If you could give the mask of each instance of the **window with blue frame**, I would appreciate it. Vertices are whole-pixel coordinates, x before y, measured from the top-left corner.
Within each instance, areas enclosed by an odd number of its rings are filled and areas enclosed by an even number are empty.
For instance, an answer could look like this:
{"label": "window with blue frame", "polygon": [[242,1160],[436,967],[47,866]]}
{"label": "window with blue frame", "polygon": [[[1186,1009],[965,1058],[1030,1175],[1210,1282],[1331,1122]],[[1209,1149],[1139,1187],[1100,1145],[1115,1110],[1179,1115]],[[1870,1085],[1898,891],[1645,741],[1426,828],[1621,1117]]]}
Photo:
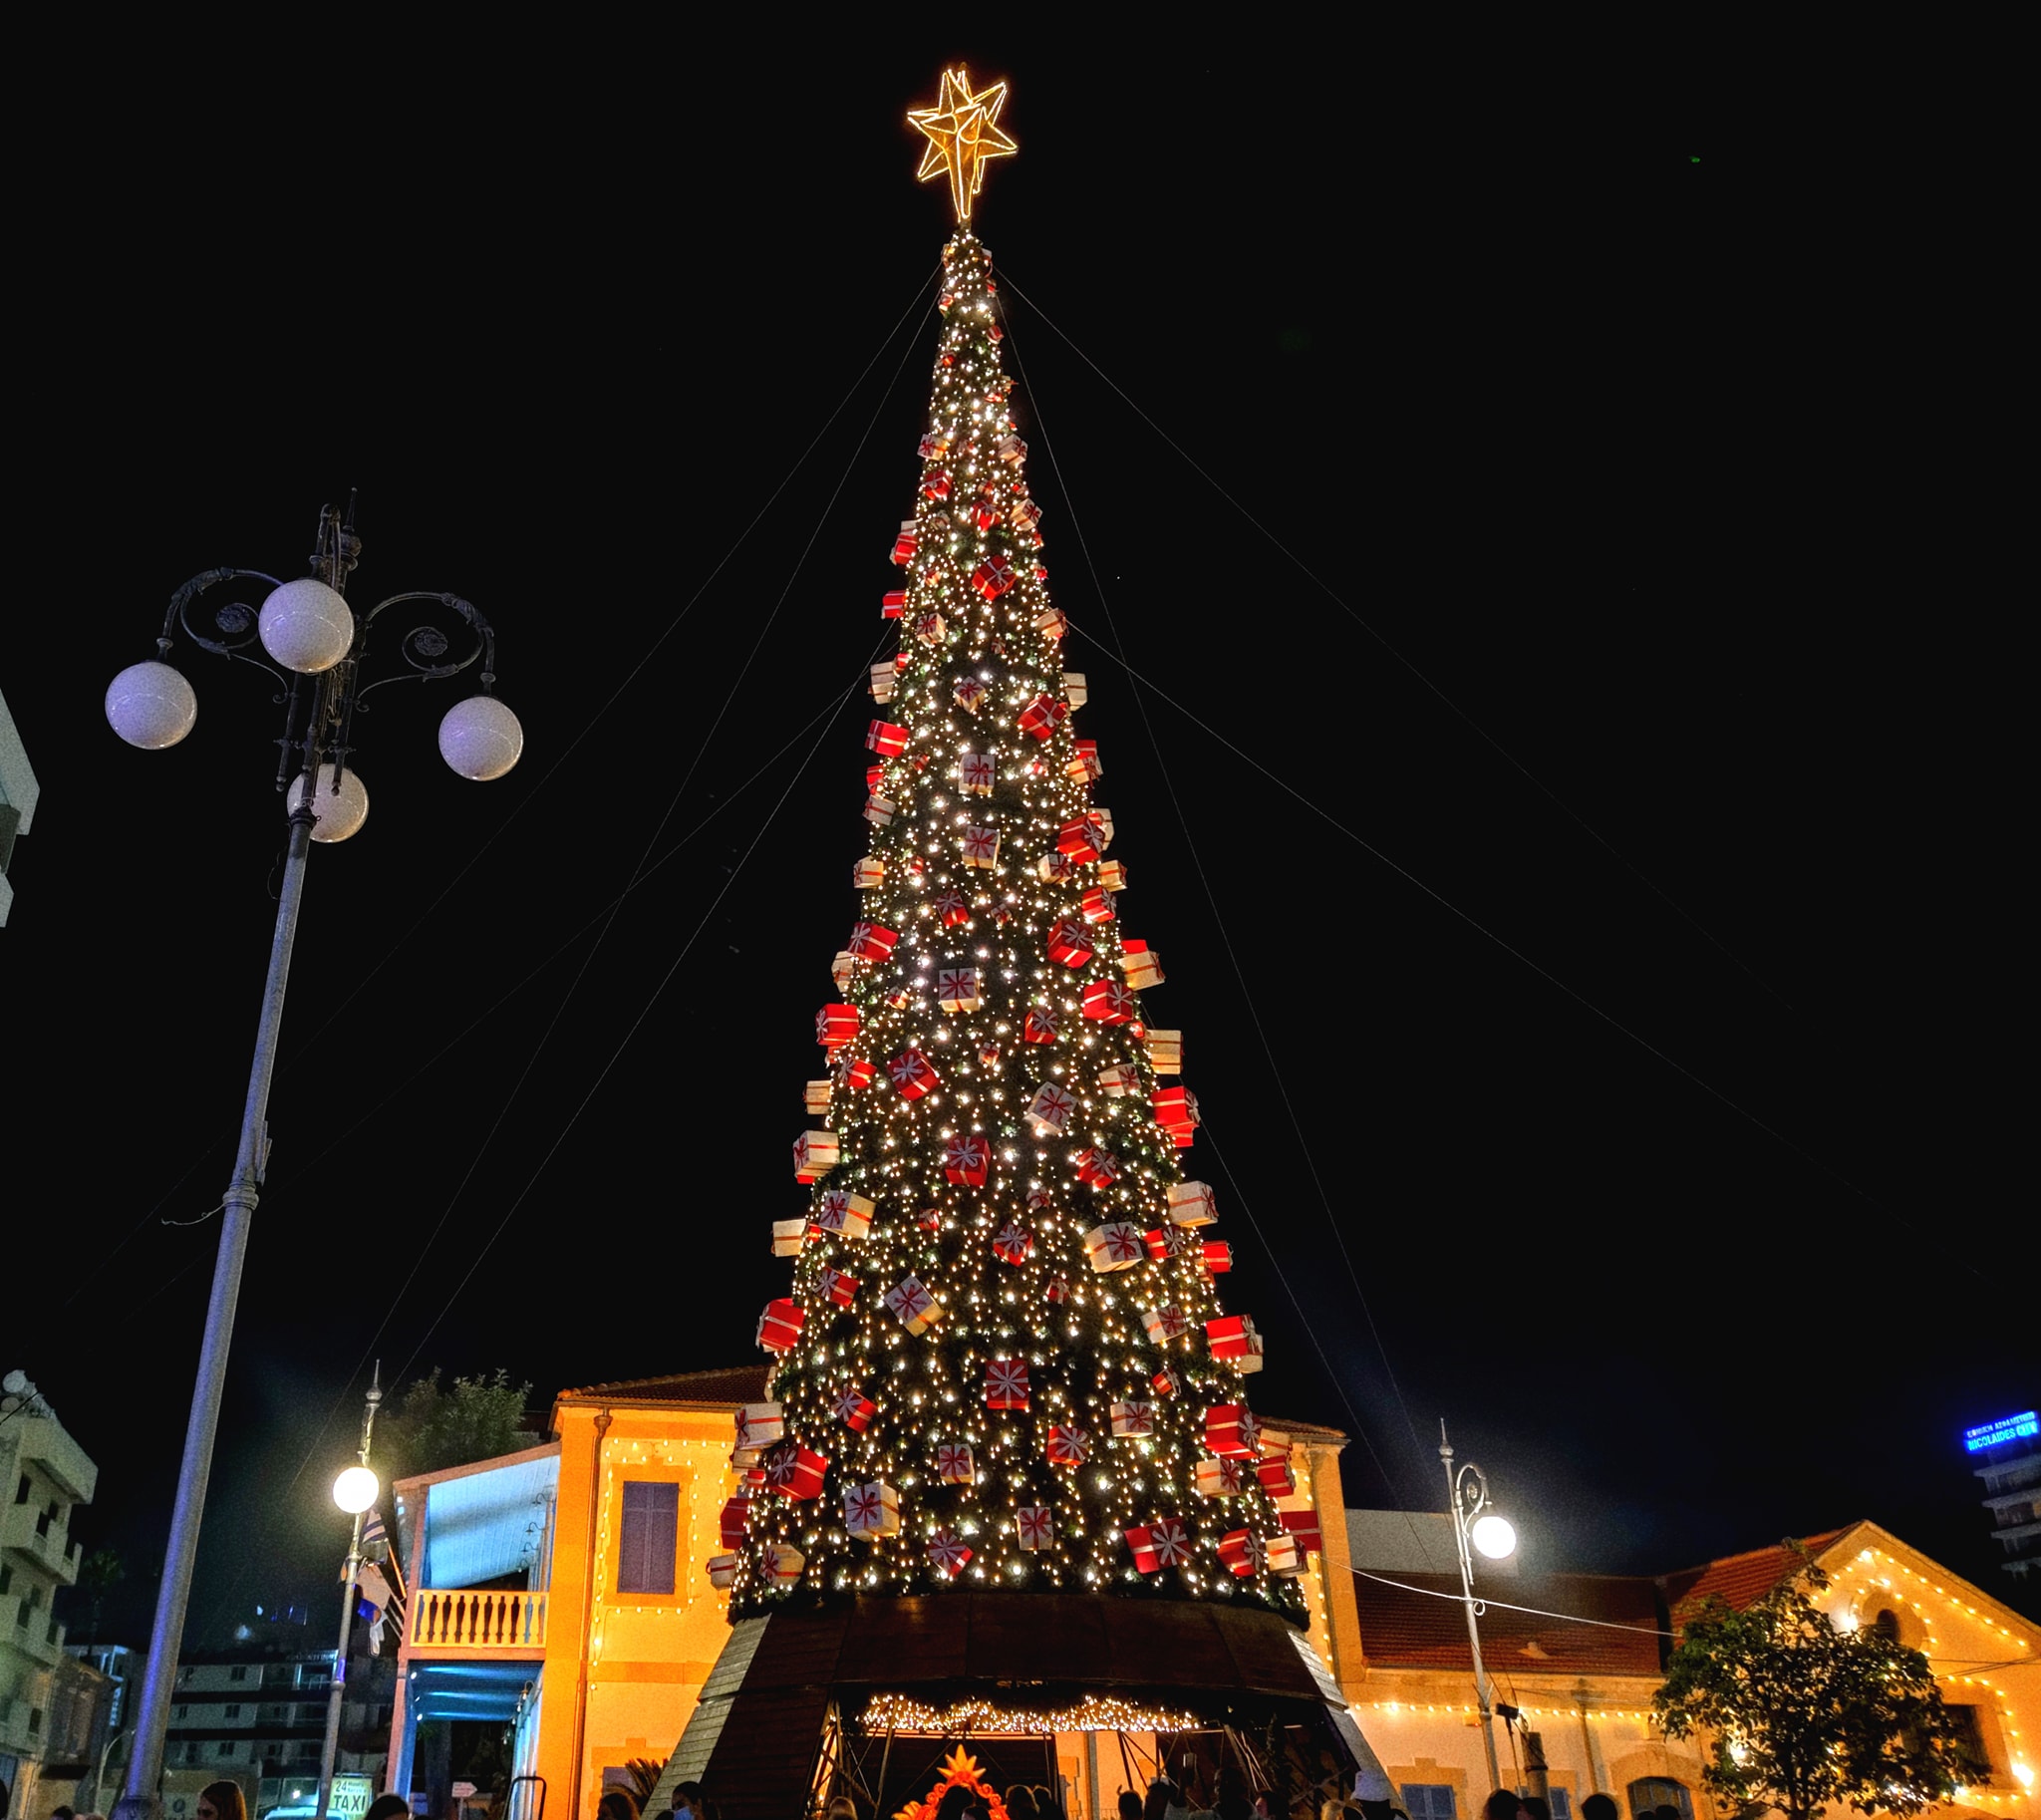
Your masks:
{"label": "window with blue frame", "polygon": [[1452,1785],[1428,1784],[1404,1784],[1401,1788],[1402,1801],[1410,1820],[1457,1820],[1455,1794]]}

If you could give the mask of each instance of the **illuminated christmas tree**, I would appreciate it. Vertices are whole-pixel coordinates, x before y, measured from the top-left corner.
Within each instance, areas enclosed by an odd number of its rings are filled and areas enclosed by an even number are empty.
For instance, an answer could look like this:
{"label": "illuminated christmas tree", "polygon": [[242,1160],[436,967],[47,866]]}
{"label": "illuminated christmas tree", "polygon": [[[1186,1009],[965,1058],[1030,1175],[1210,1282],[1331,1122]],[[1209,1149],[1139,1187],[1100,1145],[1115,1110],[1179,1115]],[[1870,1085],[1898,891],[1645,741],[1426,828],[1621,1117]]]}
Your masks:
{"label": "illuminated christmas tree", "polygon": [[738,1422],[745,1490],[724,1511],[724,1553],[709,1564],[740,1617],[852,1595],[933,1594],[949,1587],[1225,1600],[1305,1616],[1297,1581],[1317,1530],[1280,1444],[1266,1447],[1245,1391],[1263,1352],[1251,1320],[1222,1311],[1215,1282],[1231,1267],[1210,1187],[1185,1175],[1199,1114],[1181,1074],[1181,1036],[1152,1027],[1147,1003],[1164,979],[1157,955],[1122,931],[1127,876],[1111,812],[1094,799],[1104,767],[1072,717],[1086,705],[1085,679],[1064,670],[1023,444],[1012,415],[993,262],[968,222],[986,159],[1014,149],[997,124],[1005,85],[974,95],[962,71],[945,74],[941,104],[912,117],[930,141],[922,174],[948,175],[962,225],[944,252],[939,346],[913,503],[890,551],[903,581],[882,602],[900,632],[899,655],[874,669],[865,807],[871,850],[855,869],[856,909],[832,971],[838,992],[815,1020],[828,1074],[806,1085],[808,1124],[793,1149],[807,1204],[773,1225],[773,1250],[793,1259],[791,1288],[760,1319],[759,1343],[775,1356],[769,1397]]}

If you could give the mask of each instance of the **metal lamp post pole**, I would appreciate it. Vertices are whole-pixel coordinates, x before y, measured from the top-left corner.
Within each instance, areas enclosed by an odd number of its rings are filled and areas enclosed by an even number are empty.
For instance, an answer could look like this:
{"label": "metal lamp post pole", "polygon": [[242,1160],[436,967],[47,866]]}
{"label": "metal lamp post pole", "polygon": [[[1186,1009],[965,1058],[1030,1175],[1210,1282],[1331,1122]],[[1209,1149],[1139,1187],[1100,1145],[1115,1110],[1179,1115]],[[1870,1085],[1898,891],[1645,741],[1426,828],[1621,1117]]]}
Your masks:
{"label": "metal lamp post pole", "polygon": [[[463,625],[472,649],[456,650],[446,632],[428,622],[403,637],[397,649],[412,680],[449,679],[481,659],[480,694],[460,703],[440,722],[439,752],[456,773],[477,780],[499,777],[513,767],[523,743],[516,716],[494,698],[494,631],[471,603],[450,594],[407,591],[361,612],[340,603],[360,551],[351,502],[344,517],[329,507],[321,515],[311,578],[288,584],[254,569],[218,568],[195,575],[173,594],[156,645],[159,660],[134,666],[117,677],[108,695],[108,717],[119,737],[146,751],[174,746],[188,734],[196,714],[192,690],[167,660],[178,632],[201,649],[266,670],[285,688],[286,718],[276,780],[279,790],[302,778],[290,799],[289,840],[235,1162],[223,1199],[220,1237],[147,1661],[138,1701],[130,1761],[114,1820],[153,1820],[229,1349],[248,1238],[269,1156],[266,1114],[276,1063],[283,1003],[302,899],[309,846],[326,808],[336,814],[321,840],[345,839],[367,812],[366,794],[354,778],[355,799],[344,798],[355,716],[370,685],[361,683],[373,621],[400,603],[433,603]],[[318,655],[278,656],[267,631],[269,605],[307,587],[325,598],[339,624],[337,649]],[[259,633],[257,611],[231,594],[252,580],[270,588]],[[264,651],[297,674],[287,676],[262,659]],[[204,598],[223,583],[226,599]]]}
{"label": "metal lamp post pole", "polygon": [[[1456,1472],[1453,1452],[1442,1420],[1440,1456],[1446,1472],[1463,1592],[1463,1606],[1470,1640],[1480,1720],[1491,1790],[1501,1789],[1498,1759],[1493,1732],[1493,1706],[1491,1685],[1487,1676],[1481,1653],[1475,1601],[1472,1591],[1468,1530],[1468,1513],[1463,1506],[1460,1475],[1473,1469],[1471,1465]],[[1487,1502],[1484,1486],[1479,1502]]]}
{"label": "metal lamp post pole", "polygon": [[[346,1564],[344,1597],[332,1685],[330,1691],[314,1820],[324,1820],[329,1811],[343,1711],[349,1648],[356,1600],[365,1512],[354,1513],[350,1548]],[[367,1394],[358,1459],[363,1467],[368,1465],[374,1420],[382,1397],[379,1365]]]}

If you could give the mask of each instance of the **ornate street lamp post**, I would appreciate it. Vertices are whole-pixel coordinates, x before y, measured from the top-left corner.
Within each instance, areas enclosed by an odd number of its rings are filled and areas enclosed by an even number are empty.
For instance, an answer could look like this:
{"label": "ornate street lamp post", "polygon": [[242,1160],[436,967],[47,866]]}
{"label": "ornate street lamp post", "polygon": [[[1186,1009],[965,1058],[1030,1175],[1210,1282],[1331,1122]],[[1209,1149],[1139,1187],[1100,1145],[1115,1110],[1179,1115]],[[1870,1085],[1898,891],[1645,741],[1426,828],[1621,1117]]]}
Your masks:
{"label": "ornate street lamp post", "polygon": [[379,1363],[366,1398],[357,1463],[339,1473],[333,1488],[334,1503],[353,1518],[351,1544],[345,1567],[343,1609],[328,1707],[314,1820],[324,1820],[329,1811],[342,1719],[352,1623],[358,1590],[365,1514],[373,1507],[381,1490],[377,1476],[368,1464],[374,1423],[382,1397]]}
{"label": "ornate street lamp post", "polygon": [[[236,1156],[222,1204],[220,1240],[125,1793],[116,1810],[118,1820],[154,1820],[163,1750],[246,1244],[267,1162],[266,1110],[310,844],[342,841],[360,830],[368,813],[368,792],[351,764],[356,719],[369,693],[387,682],[453,678],[480,660],[479,692],[453,706],[438,726],[440,755],[457,773],[480,781],[504,775],[518,760],[523,736],[515,715],[494,698],[494,634],[473,605],[451,594],[416,591],[392,595],[358,614],[344,594],[361,552],[351,501],[345,515],[323,508],[309,575],[287,582],[251,569],[221,568],[196,574],[172,595],[154,658],[119,673],[106,694],[108,722],[125,742],[147,751],[174,747],[190,733],[198,710],[192,686],[166,661],[179,634],[201,649],[269,671],[284,691],[275,699],[285,710],[276,787],[287,792],[289,840]],[[388,675],[369,681],[378,619],[400,605],[423,617],[395,643]],[[268,589],[257,605],[242,599],[253,583]]]}
{"label": "ornate street lamp post", "polygon": [[1482,1659],[1477,1619],[1480,1606],[1472,1592],[1470,1547],[1488,1559],[1503,1560],[1515,1551],[1516,1533],[1507,1519],[1492,1511],[1484,1473],[1471,1461],[1454,1468],[1454,1454],[1442,1420],[1440,1456],[1445,1467],[1463,1590],[1463,1603],[1471,1645],[1479,1713],[1492,1792],[1502,1787],[1493,1731],[1493,1691]]}

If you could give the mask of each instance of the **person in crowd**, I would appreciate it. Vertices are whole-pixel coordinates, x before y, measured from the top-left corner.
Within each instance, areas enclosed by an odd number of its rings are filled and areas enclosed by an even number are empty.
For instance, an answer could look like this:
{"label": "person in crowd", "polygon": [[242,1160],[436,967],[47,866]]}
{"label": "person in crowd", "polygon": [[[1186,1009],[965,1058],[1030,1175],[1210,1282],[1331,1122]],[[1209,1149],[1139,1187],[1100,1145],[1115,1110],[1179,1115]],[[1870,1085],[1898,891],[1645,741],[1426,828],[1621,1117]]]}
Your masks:
{"label": "person in crowd", "polygon": [[640,1820],[640,1810],[636,1798],[629,1790],[619,1787],[612,1787],[603,1791],[597,1804],[596,1820]]}
{"label": "person in crowd", "polygon": [[1005,1802],[1011,1820],[1038,1820],[1038,1809],[1035,1803],[1032,1789],[1029,1785],[1017,1783],[1011,1786],[1006,1793]]}
{"label": "person in crowd", "polygon": [[195,1812],[196,1820],[248,1820],[245,1798],[239,1783],[229,1780],[218,1780],[205,1785],[199,1794]]}
{"label": "person in crowd", "polygon": [[1038,1820],[1064,1820],[1061,1804],[1055,1794],[1043,1785],[1036,1785],[1031,1788]]}
{"label": "person in crowd", "polygon": [[1143,1802],[1141,1797],[1136,1791],[1122,1789],[1117,1798],[1118,1820],[1142,1820]]}
{"label": "person in crowd", "polygon": [[1534,1795],[1527,1795],[1522,1798],[1522,1807],[1531,1820],[1552,1820],[1550,1805],[1545,1798]]}
{"label": "person in crowd", "polygon": [[405,1796],[392,1792],[385,1792],[372,1802],[366,1812],[364,1820],[411,1820],[412,1811],[410,1802]]}
{"label": "person in crowd", "polygon": [[858,1820],[856,1807],[852,1798],[846,1794],[839,1794],[831,1798],[823,1820]]}
{"label": "person in crowd", "polygon": [[1604,1793],[1597,1792],[1587,1796],[1581,1803],[1582,1820],[1620,1820],[1619,1810],[1613,1798]]}
{"label": "person in crowd", "polygon": [[675,1820],[703,1820],[707,1812],[704,1791],[699,1783],[691,1781],[679,1784],[674,1791],[674,1806]]}
{"label": "person in crowd", "polygon": [[1653,1820],[1684,1820],[1679,1809],[1675,1804],[1665,1803],[1655,1807],[1653,1811]]}
{"label": "person in crowd", "polygon": [[935,1820],[964,1820],[973,1798],[973,1791],[961,1784],[954,1784],[946,1790],[936,1809]]}
{"label": "person in crowd", "polygon": [[1152,1780],[1142,1810],[1142,1820],[1189,1820],[1189,1811],[1181,1791],[1175,1783],[1166,1776],[1159,1776]]}
{"label": "person in crowd", "polygon": [[1496,1790],[1488,1798],[1484,1806],[1484,1820],[1527,1820],[1520,1797],[1512,1791]]}

